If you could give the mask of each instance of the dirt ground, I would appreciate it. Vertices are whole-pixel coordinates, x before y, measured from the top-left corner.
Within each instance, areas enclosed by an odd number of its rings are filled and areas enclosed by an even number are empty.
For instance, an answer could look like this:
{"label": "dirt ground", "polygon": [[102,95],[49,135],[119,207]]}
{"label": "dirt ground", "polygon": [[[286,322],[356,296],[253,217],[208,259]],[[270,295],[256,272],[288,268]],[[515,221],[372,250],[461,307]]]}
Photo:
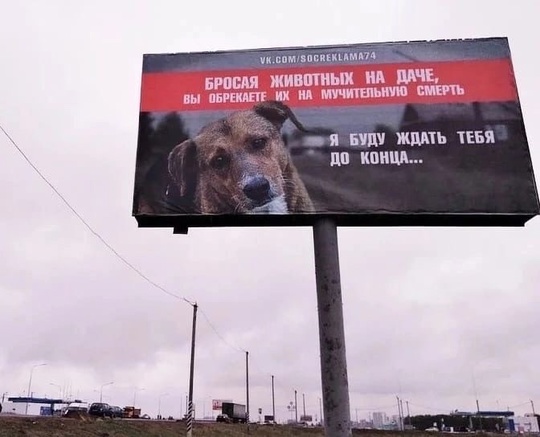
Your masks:
{"label": "dirt ground", "polygon": [[[186,434],[185,423],[172,421],[140,420],[119,419],[111,420],[76,418],[8,416],[0,415],[0,437],[100,437],[178,437]],[[320,428],[305,428],[280,425],[275,426],[253,425],[243,425],[208,423],[195,423],[193,430],[193,437],[230,437],[243,436],[266,437],[304,436],[315,437],[324,437],[324,430]],[[354,430],[353,435],[368,437],[403,437],[407,433],[366,431]],[[426,437],[423,432],[414,433],[414,437]]]}

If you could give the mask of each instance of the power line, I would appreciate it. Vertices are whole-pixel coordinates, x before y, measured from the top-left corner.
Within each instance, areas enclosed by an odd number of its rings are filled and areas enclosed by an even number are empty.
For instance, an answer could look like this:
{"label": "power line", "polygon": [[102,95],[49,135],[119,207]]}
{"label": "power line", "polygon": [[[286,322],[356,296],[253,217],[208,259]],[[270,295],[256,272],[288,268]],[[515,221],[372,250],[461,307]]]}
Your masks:
{"label": "power line", "polygon": [[33,163],[0,123],[0,128],[4,134],[25,160],[40,177],[54,192],[85,227],[106,247],[120,260],[129,268],[147,282],[164,293],[174,298],[184,301],[190,305],[194,306],[194,303],[183,297],[171,292],[155,282],[143,273],[124,257],[93,228],[59,191]]}
{"label": "power line", "polygon": [[[3,127],[0,123],[0,128],[4,134],[24,159],[39,176],[53,191],[84,226],[106,247],[120,260],[129,268],[151,285],[166,294],[176,299],[181,300],[194,307],[195,303],[168,290],[151,279],[124,257],[94,229],[74,207],[70,203],[62,194],[46,177],[29,158],[22,149]],[[203,310],[199,308],[200,312],[216,335],[226,344],[233,349],[240,352],[246,352],[245,350],[233,345],[222,336],[211,322]]]}
{"label": "power line", "polygon": [[225,339],[218,331],[215,327],[210,321],[208,317],[202,309],[199,309],[200,313],[201,313],[208,324],[217,336],[228,346],[236,351],[245,353],[246,351],[232,344]]}

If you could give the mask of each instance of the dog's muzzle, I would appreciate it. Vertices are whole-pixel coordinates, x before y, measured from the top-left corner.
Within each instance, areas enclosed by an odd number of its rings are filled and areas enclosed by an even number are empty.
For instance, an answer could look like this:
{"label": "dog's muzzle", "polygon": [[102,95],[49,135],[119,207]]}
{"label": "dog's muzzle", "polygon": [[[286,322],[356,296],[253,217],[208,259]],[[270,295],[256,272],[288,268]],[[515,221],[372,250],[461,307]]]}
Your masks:
{"label": "dog's muzzle", "polygon": [[256,176],[251,178],[250,178],[243,188],[244,194],[253,202],[254,206],[260,206],[270,201],[275,197],[271,190],[271,186],[267,178],[260,176]]}

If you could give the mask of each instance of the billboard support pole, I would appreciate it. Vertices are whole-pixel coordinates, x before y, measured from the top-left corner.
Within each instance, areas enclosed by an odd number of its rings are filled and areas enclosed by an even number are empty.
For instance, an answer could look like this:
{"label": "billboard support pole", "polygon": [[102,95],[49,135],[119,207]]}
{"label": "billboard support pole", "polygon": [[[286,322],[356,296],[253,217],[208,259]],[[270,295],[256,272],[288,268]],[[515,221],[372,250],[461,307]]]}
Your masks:
{"label": "billboard support pole", "polygon": [[323,392],[324,422],[326,437],[347,437],[352,436],[350,417],[350,409],[344,328],[338,249],[337,228],[335,221],[330,218],[320,218],[314,224],[313,231],[319,326],[322,388]]}
{"label": "billboard support pole", "polygon": [[187,425],[186,429],[187,433],[187,437],[192,437],[192,433],[194,417],[193,404],[193,391],[194,369],[195,348],[196,328],[197,305],[195,302],[193,305],[193,315],[192,334],[191,353],[190,370],[189,391],[188,410]]}

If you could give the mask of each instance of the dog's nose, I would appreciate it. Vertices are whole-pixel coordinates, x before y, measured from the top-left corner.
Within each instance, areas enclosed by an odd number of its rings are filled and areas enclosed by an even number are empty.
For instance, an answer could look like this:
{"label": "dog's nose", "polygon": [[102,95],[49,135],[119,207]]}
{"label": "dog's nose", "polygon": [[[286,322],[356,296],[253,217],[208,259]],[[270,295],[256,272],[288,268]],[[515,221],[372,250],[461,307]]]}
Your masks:
{"label": "dog's nose", "polygon": [[255,201],[262,201],[267,199],[269,193],[270,187],[269,181],[263,177],[255,177],[248,182],[244,187],[243,190],[246,196],[251,199]]}

